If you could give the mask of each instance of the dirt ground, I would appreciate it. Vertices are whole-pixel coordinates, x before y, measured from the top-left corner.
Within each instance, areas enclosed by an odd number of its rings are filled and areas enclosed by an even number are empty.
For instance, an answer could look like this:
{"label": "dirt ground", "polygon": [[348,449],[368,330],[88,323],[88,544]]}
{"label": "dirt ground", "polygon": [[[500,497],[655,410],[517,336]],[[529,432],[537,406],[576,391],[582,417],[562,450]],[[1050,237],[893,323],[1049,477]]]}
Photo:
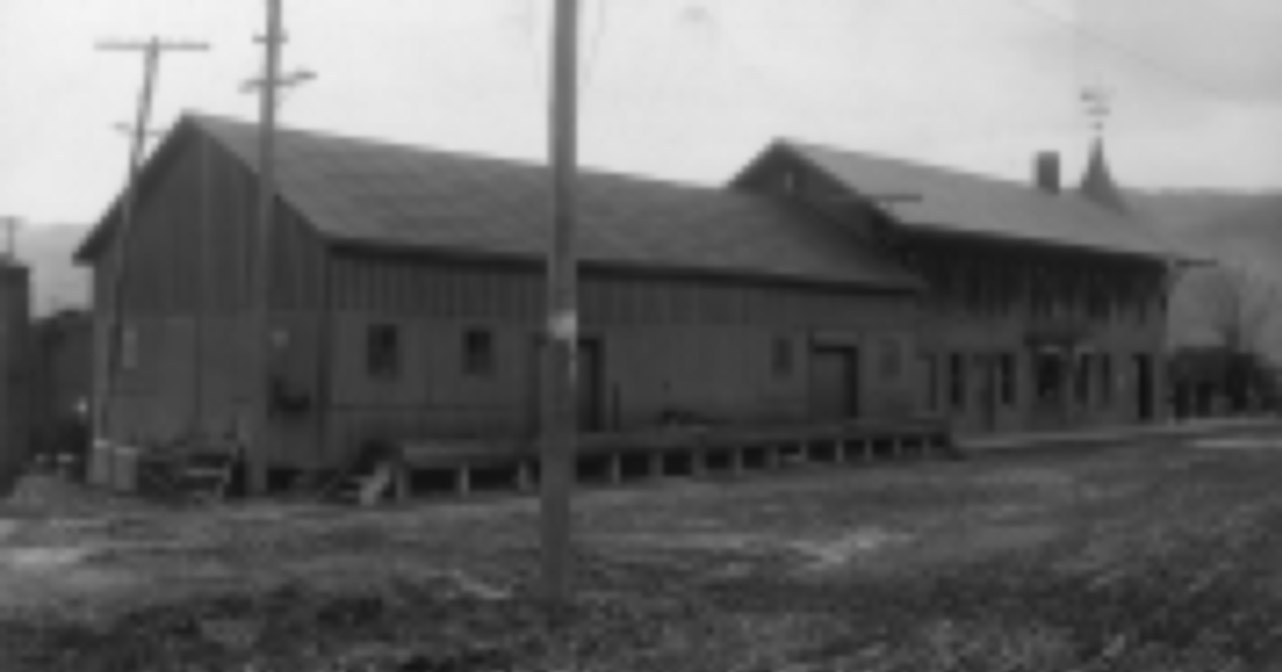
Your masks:
{"label": "dirt ground", "polygon": [[537,501],[512,497],[359,509],[299,502],[180,509],[90,492],[46,478],[28,478],[12,501],[0,505],[0,670],[424,671],[429,670],[647,670],[679,671],[1016,670],[1238,671],[1282,668],[1282,432],[1032,454],[986,455],[963,461],[814,469],[732,481],[673,481],[625,489],[584,491],[576,500],[576,605],[554,632],[538,607]]}

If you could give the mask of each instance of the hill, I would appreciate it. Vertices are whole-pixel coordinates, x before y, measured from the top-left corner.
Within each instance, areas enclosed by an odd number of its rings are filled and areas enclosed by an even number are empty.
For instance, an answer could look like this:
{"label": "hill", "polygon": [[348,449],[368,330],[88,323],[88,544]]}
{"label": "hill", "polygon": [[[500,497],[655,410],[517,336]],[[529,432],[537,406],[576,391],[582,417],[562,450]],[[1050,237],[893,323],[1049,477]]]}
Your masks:
{"label": "hill", "polygon": [[[1266,320],[1258,336],[1261,348],[1276,359],[1282,359],[1282,304],[1269,288],[1282,288],[1282,192],[1242,193],[1206,191],[1128,193],[1132,203],[1148,214],[1187,249],[1194,250],[1223,264],[1237,279],[1233,283],[1247,303],[1275,315]],[[1213,326],[1223,313],[1223,284],[1215,277],[1221,270],[1206,268],[1187,272],[1177,286],[1172,300],[1171,337],[1174,343],[1214,343]]]}
{"label": "hill", "polygon": [[1276,266],[1282,261],[1282,192],[1242,193],[1207,191],[1160,191],[1129,193],[1128,198],[1178,239],[1217,258]]}
{"label": "hill", "polygon": [[88,227],[72,224],[53,224],[27,227],[20,232],[17,244],[17,257],[31,268],[33,288],[32,308],[35,315],[46,315],[58,309],[72,307],[83,307],[88,304],[89,273],[84,269],[73,264],[72,255],[86,233]]}

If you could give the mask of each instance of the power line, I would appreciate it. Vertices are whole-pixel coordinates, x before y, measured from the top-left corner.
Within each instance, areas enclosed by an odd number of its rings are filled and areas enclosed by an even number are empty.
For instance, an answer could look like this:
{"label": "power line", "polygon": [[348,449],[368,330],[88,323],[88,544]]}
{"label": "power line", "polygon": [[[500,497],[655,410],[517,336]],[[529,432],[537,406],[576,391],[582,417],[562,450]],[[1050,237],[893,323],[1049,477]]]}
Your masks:
{"label": "power line", "polygon": [[1179,71],[1143,52],[1099,32],[1087,28],[1078,21],[1064,17],[1029,0],[1010,0],[1015,4],[1072,32],[1079,37],[1128,58],[1153,70],[1218,99],[1244,103],[1251,102],[1238,95],[1226,91],[1217,86]]}

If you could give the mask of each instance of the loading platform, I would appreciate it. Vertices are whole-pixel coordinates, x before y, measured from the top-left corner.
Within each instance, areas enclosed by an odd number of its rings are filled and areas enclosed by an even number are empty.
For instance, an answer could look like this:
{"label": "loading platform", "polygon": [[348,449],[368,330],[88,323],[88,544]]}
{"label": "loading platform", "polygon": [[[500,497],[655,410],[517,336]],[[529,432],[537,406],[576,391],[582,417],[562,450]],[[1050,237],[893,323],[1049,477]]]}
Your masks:
{"label": "loading platform", "polygon": [[[732,477],[755,472],[766,472],[806,465],[835,465],[958,456],[946,423],[935,420],[917,420],[892,423],[851,422],[817,425],[758,428],[667,427],[620,433],[581,434],[578,438],[575,459],[578,483],[604,485],[672,477]],[[394,442],[383,449],[394,466],[388,488],[393,499],[431,495],[461,495],[491,491],[532,491],[539,483],[539,451],[535,440],[456,439],[437,438]]]}

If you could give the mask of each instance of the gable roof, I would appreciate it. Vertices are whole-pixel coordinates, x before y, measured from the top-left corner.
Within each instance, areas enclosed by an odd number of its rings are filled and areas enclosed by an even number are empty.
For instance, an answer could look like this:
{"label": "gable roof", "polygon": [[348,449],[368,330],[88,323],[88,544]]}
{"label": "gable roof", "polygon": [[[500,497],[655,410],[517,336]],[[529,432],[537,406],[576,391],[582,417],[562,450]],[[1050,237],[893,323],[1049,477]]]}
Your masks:
{"label": "gable roof", "polygon": [[887,193],[921,195],[920,201],[895,202],[892,209],[896,219],[910,230],[988,237],[1083,249],[1092,251],[1165,258],[1177,253],[1175,246],[1159,236],[1150,223],[1137,214],[1110,209],[1081,194],[1070,192],[1049,193],[1030,185],[956,170],[788,140],[779,140],[735,180],[742,180],[758,165],[780,154],[799,160],[826,175],[856,195],[871,197]]}
{"label": "gable roof", "polygon": [[[541,259],[548,248],[550,195],[547,168],[534,164],[280,128],[277,135],[276,181],[278,193],[325,239],[334,243],[370,244],[407,249]],[[785,199],[584,170],[579,173],[577,246],[580,260],[600,265],[780,278],[797,281],[909,290],[920,288],[918,280],[839,226]],[[257,128],[255,124],[201,115],[186,115],[178,127],[207,135],[255,172],[257,162]]]}

